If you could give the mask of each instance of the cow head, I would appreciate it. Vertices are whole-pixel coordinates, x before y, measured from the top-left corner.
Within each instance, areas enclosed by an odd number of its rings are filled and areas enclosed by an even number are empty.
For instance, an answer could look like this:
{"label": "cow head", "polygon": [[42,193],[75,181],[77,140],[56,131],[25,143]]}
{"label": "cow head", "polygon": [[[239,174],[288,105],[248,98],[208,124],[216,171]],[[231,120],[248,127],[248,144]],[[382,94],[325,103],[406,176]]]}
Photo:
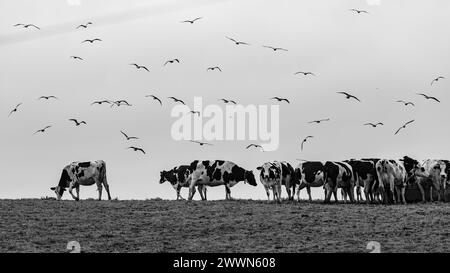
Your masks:
{"label": "cow head", "polygon": [[257,186],[256,180],[254,175],[253,171],[245,171],[245,179],[244,181],[253,186]]}
{"label": "cow head", "polygon": [[169,172],[163,170],[163,171],[160,172],[160,179],[159,183],[161,184],[167,181],[166,176]]}
{"label": "cow head", "polygon": [[429,174],[424,167],[420,165],[418,161],[407,156],[405,156],[401,159],[399,160],[403,162],[404,169],[405,168],[407,179],[408,181],[412,179],[413,180],[418,177],[421,178],[428,178]]}
{"label": "cow head", "polygon": [[66,187],[68,186],[71,181],[68,170],[68,167],[65,167],[62,172],[60,180],[57,187],[51,187],[50,189],[55,192],[56,196],[57,196],[57,200],[60,200],[62,197]]}
{"label": "cow head", "polygon": [[174,189],[177,189],[177,179],[176,175],[173,170],[169,171],[164,171],[164,170],[160,172],[160,179],[159,183],[161,184],[167,181],[171,184]]}
{"label": "cow head", "polygon": [[261,166],[256,169],[260,171],[260,180],[267,182],[272,181],[274,181],[280,178],[280,170],[275,164],[268,162],[270,163],[265,163]]}

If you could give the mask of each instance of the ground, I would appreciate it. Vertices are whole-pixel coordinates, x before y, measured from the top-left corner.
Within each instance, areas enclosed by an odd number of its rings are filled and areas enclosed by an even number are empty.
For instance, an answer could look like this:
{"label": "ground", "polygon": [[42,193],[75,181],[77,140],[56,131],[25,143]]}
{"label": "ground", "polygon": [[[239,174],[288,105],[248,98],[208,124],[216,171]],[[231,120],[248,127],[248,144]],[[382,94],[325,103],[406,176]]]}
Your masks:
{"label": "ground", "polygon": [[398,205],[335,204],[327,205],[317,202],[286,202],[279,204],[248,200],[194,202],[161,200],[129,201],[96,201],[92,200],[68,201],[26,199],[24,200],[0,200],[0,252],[66,252],[68,241],[76,241],[80,243],[82,252],[370,252],[366,248],[369,241],[378,241],[381,245],[381,252],[450,252],[450,203],[437,203]]}

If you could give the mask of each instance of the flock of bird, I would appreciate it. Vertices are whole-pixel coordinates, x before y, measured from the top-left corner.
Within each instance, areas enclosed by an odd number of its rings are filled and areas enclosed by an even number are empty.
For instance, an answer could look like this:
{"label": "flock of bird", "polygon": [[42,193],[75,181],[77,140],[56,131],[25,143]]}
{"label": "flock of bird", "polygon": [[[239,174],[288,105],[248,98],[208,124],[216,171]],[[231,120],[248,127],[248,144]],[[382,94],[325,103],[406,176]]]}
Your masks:
{"label": "flock of bird", "polygon": [[[92,102],[91,105],[97,105],[108,104],[112,106],[133,106],[125,100],[112,101],[107,99]],[[361,103],[360,99],[351,93],[342,91],[336,93],[344,96],[346,99]],[[237,46],[251,46],[246,42],[237,40],[231,37],[225,36],[225,38],[231,41]],[[32,28],[39,30],[42,29],[34,24],[17,23],[14,27]],[[441,102],[438,98],[422,93],[416,93],[425,99],[439,103]],[[307,71],[297,71],[293,75],[312,76],[316,76],[315,72]],[[288,51],[288,49],[266,45],[261,46],[275,52],[280,51]],[[150,71],[147,66],[131,62],[130,66],[134,66],[138,70]],[[163,100],[155,95],[151,94],[144,96],[154,100],[163,107]],[[89,43],[91,44],[104,41],[98,37],[92,39],[85,39],[80,43]],[[291,103],[290,99],[275,96],[269,99],[279,102]],[[68,120],[73,122],[77,127],[81,125],[87,125],[86,121],[73,118]],[[416,120],[410,120],[397,129],[394,135],[396,135]],[[163,63],[163,67],[170,64],[180,64],[180,58],[174,58]],[[385,125],[381,122],[368,122],[363,126],[370,126],[374,128]],[[225,98],[218,99],[226,104],[238,104],[236,100]],[[310,124],[318,124],[330,121],[330,118],[309,121]],[[180,22],[183,23],[193,24],[204,18],[198,17],[191,20],[185,20]],[[92,25],[92,21],[76,26],[76,29],[85,29]],[[302,151],[305,143],[310,139],[315,137],[310,135],[301,140],[300,147]],[[128,149],[146,154],[143,148],[133,146],[129,146]],[[176,103],[186,104],[184,101],[173,96],[166,97]],[[412,101],[398,100],[396,102],[404,104],[406,106],[416,106]],[[128,136],[125,132],[120,131],[127,141],[132,140],[139,139],[138,137]],[[245,147],[247,149],[254,148],[258,148],[264,151],[261,145],[253,143]],[[359,14],[369,14],[367,10],[350,9],[350,11]],[[438,76],[431,81],[431,86],[444,79],[444,76]],[[23,104],[19,103],[10,111],[9,116],[13,115]],[[222,72],[222,69],[218,66],[213,66],[206,69],[208,71],[215,71]],[[38,100],[59,99],[54,96],[40,96]],[[199,141],[190,140],[190,142],[195,143],[201,146],[213,144]],[[53,126],[49,125],[33,133],[43,133]],[[81,56],[70,56],[71,59],[78,61],[85,61]],[[198,111],[190,111],[191,114],[200,116],[202,114]]]}

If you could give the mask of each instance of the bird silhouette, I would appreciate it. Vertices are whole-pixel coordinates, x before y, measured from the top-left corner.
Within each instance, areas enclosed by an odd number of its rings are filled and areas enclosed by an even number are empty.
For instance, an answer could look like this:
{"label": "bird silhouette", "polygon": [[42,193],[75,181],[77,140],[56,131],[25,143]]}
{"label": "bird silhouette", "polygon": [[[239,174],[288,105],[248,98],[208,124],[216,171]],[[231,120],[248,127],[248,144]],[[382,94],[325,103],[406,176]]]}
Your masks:
{"label": "bird silhouette", "polygon": [[172,96],[173,97],[169,97],[167,98],[171,99],[175,102],[179,102],[183,104],[184,106],[185,104],[185,102]]}
{"label": "bird silhouette", "polygon": [[223,99],[218,99],[224,102],[226,104],[231,103],[236,105],[237,103],[233,100],[225,99],[221,98]]}
{"label": "bird silhouette", "polygon": [[369,125],[373,127],[374,128],[378,126],[379,125],[383,126],[384,124],[382,122],[378,122],[378,123],[373,124],[375,123],[368,123],[364,124],[364,126],[368,126]]}
{"label": "bird silhouette", "polygon": [[47,129],[51,127],[51,125],[45,127],[42,129],[38,130],[33,134],[40,133],[38,132],[44,133]]}
{"label": "bird silhouette", "polygon": [[112,107],[115,105],[119,106],[123,105],[130,106],[133,106],[126,101],[126,100],[120,100],[116,101],[112,102],[111,108]]}
{"label": "bird silhouette", "polygon": [[439,101],[436,97],[429,96],[425,94],[421,93],[418,93],[418,95],[420,95],[427,99],[428,100],[433,100],[439,103],[440,103],[440,99]]}
{"label": "bird silhouette", "polygon": [[290,103],[290,101],[288,99],[284,98],[277,97],[273,97],[269,99],[274,99],[278,101],[279,102],[284,101],[288,103],[289,105]]}
{"label": "bird silhouette", "polygon": [[34,27],[35,28],[39,30],[41,29],[37,26],[33,24],[25,24],[19,23],[14,25],[15,27],[20,26],[22,26],[24,28]]}
{"label": "bird silhouette", "polygon": [[364,13],[368,14],[369,12],[364,10],[352,9],[349,10],[355,12],[358,14]]}
{"label": "bird silhouette", "polygon": [[125,137],[127,140],[140,139],[138,137],[130,136],[129,136],[125,133],[122,131],[120,131]]}
{"label": "bird silhouette", "polygon": [[431,82],[431,86],[432,85],[436,82],[437,82],[442,79],[446,79],[444,78],[446,77],[440,76],[438,77],[432,80],[434,81]]}
{"label": "bird silhouette", "polygon": [[251,144],[247,146],[246,149],[248,149],[252,147],[259,148],[263,151],[264,151],[263,147],[261,145],[255,144]]}
{"label": "bird silhouette", "polygon": [[398,102],[402,103],[406,106],[410,105],[414,106],[416,105],[412,102],[407,102],[403,100],[399,100],[395,101]]}
{"label": "bird silhouette", "polygon": [[148,68],[144,66],[136,64],[137,63],[131,63],[133,64],[129,64],[134,66],[138,69],[143,69],[147,71],[148,72],[149,72]]}
{"label": "bird silhouette", "polygon": [[303,150],[304,144],[308,139],[313,138],[313,136],[308,136],[302,140],[301,145],[301,150]]}
{"label": "bird silhouette", "polygon": [[109,104],[113,103],[112,102],[108,100],[104,100],[100,101],[95,101],[92,103],[91,104],[91,105],[98,104],[100,105],[104,103]]}
{"label": "bird silhouette", "polygon": [[300,74],[304,74],[302,75],[306,76],[310,75],[314,76],[316,75],[312,72],[297,71],[299,72],[295,72],[294,75]]}
{"label": "bird silhouette", "polygon": [[316,120],[308,122],[311,124],[313,123],[320,124],[322,122],[326,121],[330,121],[330,119],[328,118],[326,119]]}
{"label": "bird silhouette", "polygon": [[210,145],[210,146],[214,145],[209,143],[198,141],[190,140],[190,142],[198,144],[201,146],[206,145]]}
{"label": "bird silhouette", "polygon": [[182,23],[191,23],[192,24],[196,21],[202,19],[202,17],[198,17],[192,20],[186,20],[180,22]]}
{"label": "bird silhouette", "polygon": [[400,131],[401,130],[405,128],[406,128],[406,126],[414,122],[416,120],[412,120],[410,121],[409,121],[403,125],[396,131],[394,135],[397,135]]}
{"label": "bird silhouette", "polygon": [[85,121],[81,121],[81,122],[76,119],[69,119],[69,121],[73,121],[74,122],[76,126],[80,126],[82,124],[88,125],[87,124]]}
{"label": "bird silhouette", "polygon": [[263,46],[263,47],[271,49],[274,51],[279,51],[277,50],[283,51],[287,51],[289,50],[279,47],[265,46]]}
{"label": "bird silhouette", "polygon": [[101,39],[97,38],[93,39],[87,39],[81,42],[82,43],[88,42],[92,44],[93,43],[96,41],[103,41]]}
{"label": "bird silhouette", "polygon": [[52,99],[59,99],[55,96],[41,96],[37,99],[39,100],[43,99],[47,100]]}
{"label": "bird silhouette", "polygon": [[17,104],[15,108],[11,110],[8,116],[9,116],[14,113],[18,111],[19,106],[23,105],[21,104],[23,103],[18,103],[20,104]]}
{"label": "bird silhouette", "polygon": [[162,107],[162,102],[159,98],[154,95],[147,95],[144,97],[149,97],[153,98],[153,99],[158,101]]}
{"label": "bird silhouette", "polygon": [[342,94],[346,96],[346,99],[350,99],[352,98],[360,102],[361,102],[357,97],[346,92],[337,92],[338,94]]}
{"label": "bird silhouette", "polygon": [[175,62],[180,63],[179,59],[175,58],[176,59],[167,60],[164,64],[164,66],[170,63],[171,64],[173,64]]}
{"label": "bird silhouette", "polygon": [[86,29],[89,25],[94,24],[92,22],[88,22],[85,24],[81,24],[76,27],[76,29],[81,28],[82,28]]}
{"label": "bird silhouette", "polygon": [[222,72],[221,68],[217,66],[213,67],[209,67],[208,66],[207,71],[212,70],[210,71],[219,70],[221,72]]}
{"label": "bird silhouette", "polygon": [[144,150],[143,149],[138,147],[131,146],[126,149],[132,149],[136,152],[139,151],[143,153],[144,154],[146,154]]}
{"label": "bird silhouette", "polygon": [[84,59],[78,56],[71,56],[69,57],[75,60],[84,60]]}
{"label": "bird silhouette", "polygon": [[225,37],[228,39],[232,41],[237,45],[249,45],[249,44],[244,42],[238,41],[232,38],[228,37]]}

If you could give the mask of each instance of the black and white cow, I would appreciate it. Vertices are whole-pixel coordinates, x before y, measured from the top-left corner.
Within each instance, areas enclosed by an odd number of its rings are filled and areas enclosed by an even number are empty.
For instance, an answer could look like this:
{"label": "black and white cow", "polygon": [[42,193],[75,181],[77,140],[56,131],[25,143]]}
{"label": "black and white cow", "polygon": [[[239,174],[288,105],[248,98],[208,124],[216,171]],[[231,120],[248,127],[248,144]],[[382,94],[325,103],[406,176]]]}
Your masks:
{"label": "black and white cow", "polygon": [[[375,201],[373,199],[372,190],[373,184],[375,180],[376,174],[375,164],[373,161],[365,160],[358,160],[353,159],[344,162],[348,163],[352,167],[354,179],[356,186],[357,202],[363,201],[362,200],[361,187],[363,187],[366,201],[367,203]],[[345,190],[344,195],[345,197]]]}
{"label": "black and white cow", "polygon": [[442,160],[437,160],[429,159],[424,161],[421,165],[428,177],[419,177],[416,179],[418,187],[421,192],[422,198],[422,202],[426,202],[425,195],[422,183],[430,183],[430,201],[433,202],[433,190],[436,190],[438,197],[438,201],[440,201],[443,195],[445,190],[445,186],[447,179],[447,166],[446,162]]}
{"label": "black and white cow", "polygon": [[372,202],[381,202],[381,195],[379,189],[379,182],[378,175],[376,171],[376,165],[379,160],[380,162],[380,159],[378,158],[364,158],[360,160],[373,162],[375,168],[374,175],[374,180],[372,184],[372,186],[369,192],[371,194],[369,194],[371,198]]}
{"label": "black and white cow", "polygon": [[324,184],[324,173],[325,171],[323,162],[313,161],[306,161],[299,164],[295,170],[296,179],[299,183],[297,191],[297,200],[300,201],[300,191],[304,188],[306,188],[309,197],[309,201],[312,201],[311,192],[311,187],[322,187]]}
{"label": "black and white cow", "polygon": [[191,172],[191,180],[189,188],[189,195],[188,200],[192,200],[195,185],[204,185],[213,187],[215,186],[224,185],[226,190],[226,200],[231,199],[231,193],[230,188],[239,182],[244,180],[244,183],[248,183],[253,186],[257,185],[253,172],[243,169],[231,161],[217,160],[196,160],[191,163],[189,168]]}
{"label": "black and white cow", "polygon": [[327,161],[324,166],[324,179],[325,199],[325,203],[330,202],[331,194],[333,194],[337,203],[337,189],[341,187],[344,191],[344,196],[348,195],[350,198],[350,202],[354,203],[354,194],[355,182],[353,176],[353,172],[352,168],[348,163],[342,162]]}
{"label": "black and white cow", "polygon": [[[80,162],[74,162],[64,167],[58,184],[56,187],[52,187],[51,190],[55,192],[58,200],[61,199],[66,188],[68,188],[69,192],[73,198],[78,201],[79,199],[79,189],[80,185],[85,186],[89,186],[95,184],[97,185],[98,193],[98,200],[101,200],[102,192],[102,186],[104,186],[106,191],[108,195],[108,200],[111,200],[109,189],[106,176],[106,163],[102,160],[96,160],[98,161]],[[77,196],[75,197],[72,192],[73,187],[76,189]]]}
{"label": "black and white cow", "polygon": [[[191,172],[188,165],[181,165],[174,168],[168,171],[164,170],[160,172],[160,184],[161,184],[167,181],[170,183],[175,190],[177,194],[177,200],[182,199],[180,192],[183,187],[189,188],[190,182],[190,178]],[[199,184],[198,189],[202,200],[207,200],[206,191],[206,186],[200,185]],[[195,188],[194,193],[195,195]]]}
{"label": "black and white cow", "polygon": [[[257,168],[260,172],[260,180],[264,187],[269,201],[270,201],[270,189],[272,189],[274,202],[275,200],[281,203],[281,186],[285,185],[288,196],[288,200],[293,200],[295,192],[296,181],[295,176],[294,168],[290,164],[286,162],[280,162],[276,161],[274,162],[268,162]],[[291,187],[292,189],[292,195],[291,192]]]}

